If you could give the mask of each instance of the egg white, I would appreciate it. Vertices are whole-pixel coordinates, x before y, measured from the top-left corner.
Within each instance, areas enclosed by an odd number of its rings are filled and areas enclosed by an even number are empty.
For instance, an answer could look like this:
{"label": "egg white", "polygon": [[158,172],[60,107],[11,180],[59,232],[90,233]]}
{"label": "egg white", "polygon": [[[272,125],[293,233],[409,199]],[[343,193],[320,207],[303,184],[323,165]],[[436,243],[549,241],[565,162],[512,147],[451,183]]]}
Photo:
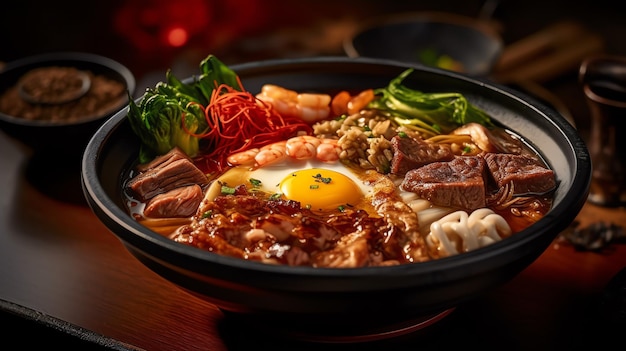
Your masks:
{"label": "egg white", "polygon": [[282,180],[296,171],[304,169],[316,168],[330,170],[343,174],[352,180],[359,188],[364,196],[368,196],[372,193],[372,188],[362,180],[358,176],[355,171],[351,169],[341,162],[327,163],[315,159],[297,160],[293,159],[284,161],[280,164],[274,164],[256,169],[250,172],[249,177],[260,180],[261,182],[261,190],[273,193],[279,192],[279,185]]}
{"label": "egg white", "polygon": [[373,188],[368,181],[361,179],[357,171],[340,162],[328,163],[313,159],[298,160],[289,158],[281,162],[254,169],[248,166],[240,166],[232,168],[216,179],[209,188],[204,200],[212,200],[217,196],[221,194],[221,188],[224,184],[229,187],[234,187],[244,184],[250,188],[252,185],[250,180],[253,179],[260,182],[254,187],[258,190],[271,194],[280,193],[279,185],[283,179],[292,175],[294,172],[305,169],[315,168],[331,170],[344,175],[354,182],[361,192],[363,201],[368,202],[373,192]]}

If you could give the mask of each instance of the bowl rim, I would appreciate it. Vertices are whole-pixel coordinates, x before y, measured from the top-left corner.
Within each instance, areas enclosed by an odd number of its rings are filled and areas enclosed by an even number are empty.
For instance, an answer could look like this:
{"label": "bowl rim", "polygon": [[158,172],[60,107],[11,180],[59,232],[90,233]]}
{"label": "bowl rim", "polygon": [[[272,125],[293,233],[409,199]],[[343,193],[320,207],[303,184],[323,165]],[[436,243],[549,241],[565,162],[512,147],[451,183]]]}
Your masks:
{"label": "bowl rim", "polygon": [[[83,189],[90,205],[95,212],[100,211],[110,218],[115,220],[115,225],[127,231],[129,235],[112,232],[127,245],[152,257],[152,250],[167,252],[170,258],[182,261],[191,259],[193,262],[184,261],[184,265],[189,266],[204,262],[252,274],[256,272],[289,277],[304,276],[315,279],[336,279],[377,277],[392,282],[394,278],[410,275],[435,274],[443,281],[456,279],[450,268],[458,268],[461,264],[471,267],[473,263],[490,259],[496,259],[507,264],[510,260],[502,253],[517,249],[524,248],[524,243],[535,240],[550,230],[561,229],[554,219],[562,216],[571,217],[569,212],[573,208],[577,214],[587,198],[569,191],[557,206],[552,208],[535,226],[541,222],[545,229],[532,233],[530,229],[526,229],[507,239],[469,252],[419,263],[377,267],[364,267],[343,269],[302,266],[272,265],[222,255],[183,245],[150,230],[131,218],[129,214],[115,204],[103,188],[98,177],[99,171],[96,166],[99,161],[99,155],[109,137],[125,123],[128,106],[107,120],[94,135],[86,148],[83,156],[81,173]],[[591,163],[585,143],[567,120],[548,107],[519,92],[492,82],[441,69],[391,60],[364,57],[352,58],[341,56],[278,59],[271,59],[234,65],[230,67],[237,72],[262,69],[272,67],[305,64],[345,64],[358,63],[402,67],[442,74],[473,83],[505,95],[544,115],[566,135],[571,142],[567,147],[575,154],[574,177],[570,187],[588,191],[591,174]],[[150,246],[142,250],[133,244],[139,241]],[[481,270],[469,274],[479,274],[485,270]],[[390,288],[381,286],[380,290]]]}
{"label": "bowl rim", "polygon": [[[28,72],[31,68],[41,67],[48,63],[53,66],[56,63],[66,63],[68,67],[73,63],[99,66],[120,76],[125,84],[125,90],[132,96],[136,88],[136,80],[130,69],[121,63],[111,58],[97,54],[87,52],[73,51],[58,51],[38,54],[14,60],[7,63],[0,69],[0,79],[5,75],[15,70],[26,69],[24,73]],[[86,118],[80,118],[70,121],[64,121],[32,120],[7,114],[0,111],[0,120],[17,125],[28,127],[60,127],[87,124],[100,119],[109,117],[116,112],[123,108],[125,104],[120,104],[114,106],[102,113],[93,115]]]}

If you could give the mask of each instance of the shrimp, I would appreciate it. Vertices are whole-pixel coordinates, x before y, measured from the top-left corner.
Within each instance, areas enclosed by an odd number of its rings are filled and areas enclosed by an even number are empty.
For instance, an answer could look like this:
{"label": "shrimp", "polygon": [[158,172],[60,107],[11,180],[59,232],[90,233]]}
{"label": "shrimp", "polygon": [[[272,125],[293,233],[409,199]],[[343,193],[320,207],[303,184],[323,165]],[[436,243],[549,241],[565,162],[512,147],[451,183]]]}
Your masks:
{"label": "shrimp", "polygon": [[328,118],[330,114],[330,110],[331,96],[326,94],[316,94],[304,93],[302,94],[298,94],[296,107],[299,112],[299,117],[307,123],[312,124],[318,121],[323,120]]}
{"label": "shrimp", "polygon": [[321,142],[320,139],[313,136],[305,135],[290,138],[286,143],[286,149],[287,155],[299,160],[312,158],[316,156],[316,151]]}
{"label": "shrimp", "polygon": [[287,151],[287,155],[300,160],[305,159],[316,158],[321,161],[329,163],[335,162],[339,160],[339,156],[342,150],[338,143],[338,140],[334,139],[320,139],[313,136],[304,135],[292,138],[289,139],[286,144]]}
{"label": "shrimp", "polygon": [[254,157],[257,166],[260,167],[282,160],[284,160],[287,156],[287,149],[286,147],[287,141],[281,141],[277,142],[263,146]]}
{"label": "shrimp", "polygon": [[330,114],[330,110],[331,96],[327,94],[319,94],[305,93],[299,94],[295,91],[271,84],[265,84],[262,88],[260,93],[256,95],[256,98],[272,105],[281,115],[297,117],[310,124],[328,118]]}
{"label": "shrimp", "polygon": [[340,116],[348,113],[348,104],[351,99],[351,94],[347,91],[341,91],[334,96],[331,101],[331,107],[333,115]]}
{"label": "shrimp", "polygon": [[375,97],[373,89],[366,89],[360,93],[355,96],[353,96],[347,104],[348,114],[353,114],[357,113],[368,105]]}
{"label": "shrimp", "polygon": [[260,148],[254,148],[229,155],[227,159],[228,163],[233,166],[242,165],[251,165],[253,164],[258,167],[264,166],[277,161],[285,159],[287,157],[286,148],[286,141],[281,141],[266,145]]}
{"label": "shrimp", "polygon": [[244,165],[253,164],[255,161],[255,156],[261,151],[257,148],[253,148],[243,151],[232,154],[227,157],[227,161],[229,164],[234,166],[239,165]]}
{"label": "shrimp", "polygon": [[268,84],[264,84],[260,93],[256,95],[256,98],[272,105],[281,115],[298,116],[298,111],[296,106],[298,93],[296,92],[276,85]]}
{"label": "shrimp", "polygon": [[282,161],[289,157],[294,159],[301,160],[316,158],[321,161],[331,163],[339,160],[339,155],[341,151],[338,140],[332,139],[320,139],[314,136],[307,135],[303,135],[266,145],[260,148],[255,148],[247,150],[230,155],[227,159],[229,163],[234,166],[241,165],[250,165],[254,164],[255,167],[261,167],[266,166],[275,162]]}
{"label": "shrimp", "polygon": [[331,103],[332,113],[336,116],[346,114],[351,115],[357,113],[368,105],[375,97],[373,89],[367,89],[354,96],[350,95],[350,93],[346,91],[341,91],[332,98]]}
{"label": "shrimp", "polygon": [[316,150],[316,158],[322,162],[331,163],[338,161],[340,154],[342,150],[338,143],[338,140],[334,139],[322,139]]}
{"label": "shrimp", "polygon": [[487,152],[495,152],[518,153],[522,152],[519,140],[513,139],[509,134],[503,133],[495,134],[484,126],[474,122],[468,123],[452,131],[451,134],[458,135],[469,135],[473,144],[474,144],[481,150]]}

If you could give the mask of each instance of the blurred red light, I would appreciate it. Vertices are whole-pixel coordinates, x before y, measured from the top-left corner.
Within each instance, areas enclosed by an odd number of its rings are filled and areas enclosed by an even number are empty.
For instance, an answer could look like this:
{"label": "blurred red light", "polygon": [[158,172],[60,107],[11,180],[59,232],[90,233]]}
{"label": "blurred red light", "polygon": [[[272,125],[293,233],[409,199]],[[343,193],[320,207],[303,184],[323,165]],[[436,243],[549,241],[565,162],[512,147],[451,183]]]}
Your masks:
{"label": "blurred red light", "polygon": [[231,41],[263,26],[268,19],[268,14],[273,12],[265,6],[261,0],[233,0],[226,1],[202,0],[127,0],[116,12],[114,18],[114,29],[122,36],[130,42],[132,46],[142,53],[151,54],[166,49],[178,48],[188,45],[192,42],[202,46],[203,50],[211,50],[227,44]]}
{"label": "blurred red light", "polygon": [[185,28],[179,27],[174,27],[167,30],[166,35],[166,42],[169,46],[176,47],[180,47],[187,43],[189,37],[188,33]]}

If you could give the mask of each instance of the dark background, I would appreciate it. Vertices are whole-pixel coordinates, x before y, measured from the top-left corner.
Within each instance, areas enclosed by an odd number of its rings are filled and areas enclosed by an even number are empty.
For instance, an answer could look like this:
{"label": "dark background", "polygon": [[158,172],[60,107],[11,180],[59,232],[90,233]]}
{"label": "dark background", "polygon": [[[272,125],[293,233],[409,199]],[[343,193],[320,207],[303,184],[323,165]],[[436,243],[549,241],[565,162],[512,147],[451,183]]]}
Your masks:
{"label": "dark background", "polygon": [[[404,1],[356,0],[339,1],[317,0],[286,1],[282,0],[233,0],[225,1],[203,0],[142,0],[48,1],[23,0],[13,1],[0,12],[0,61],[6,62],[34,54],[53,51],[86,51],[108,56],[126,65],[140,78],[154,70],[162,72],[184,58],[203,57],[210,53],[221,55],[228,64],[262,58],[300,56],[323,54],[344,54],[338,40],[342,30],[347,34],[349,26],[383,14],[413,11],[445,11],[477,17],[485,1],[471,0]],[[514,42],[558,20],[573,19],[580,21],[607,38],[607,51],[626,55],[626,7],[620,2],[605,0],[581,1],[499,0],[491,18],[501,24],[501,34],[506,43]],[[160,36],[167,28],[177,24],[187,28],[191,34],[188,43],[181,47],[169,47]]]}
{"label": "dark background", "polygon": [[[209,54],[216,54],[226,65],[262,59],[326,55],[345,55],[340,42],[362,22],[381,15],[414,11],[442,11],[478,17],[484,4],[491,0],[384,1],[378,0],[343,1],[313,0],[292,1],[276,0],[231,0],[225,1],[203,0],[142,0],[50,1],[20,0],[4,6],[0,14],[0,62],[7,62],[31,55],[55,51],[83,51],[107,56],[127,66],[137,78],[137,93],[142,92],[164,78],[167,69],[171,69],[176,76],[184,78],[196,73],[201,60]],[[501,0],[492,2],[497,5],[490,18],[498,25],[503,41],[508,45],[560,20],[576,20],[604,38],[606,53],[626,56],[626,7],[623,3],[606,0],[583,1]],[[577,124],[584,126],[588,123],[587,108],[577,82],[577,72],[572,70],[548,82],[542,82],[543,86],[561,98],[570,110]],[[190,34],[184,46],[176,47],[168,44],[163,34],[175,26],[183,26]]]}

